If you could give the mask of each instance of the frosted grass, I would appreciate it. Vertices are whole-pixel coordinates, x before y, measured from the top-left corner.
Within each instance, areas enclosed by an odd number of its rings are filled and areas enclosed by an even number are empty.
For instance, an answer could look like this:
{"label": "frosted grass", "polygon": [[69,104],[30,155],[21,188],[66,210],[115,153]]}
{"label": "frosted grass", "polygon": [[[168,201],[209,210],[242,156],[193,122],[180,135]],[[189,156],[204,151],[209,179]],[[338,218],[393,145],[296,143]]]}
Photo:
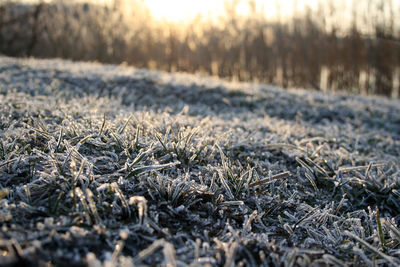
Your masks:
{"label": "frosted grass", "polygon": [[52,265],[127,266],[139,265],[292,266],[398,266],[400,254],[400,102],[382,98],[345,95],[324,95],[314,91],[294,90],[285,91],[267,85],[230,83],[208,77],[147,71],[119,66],[53,60],[15,59],[0,57],[0,264]]}

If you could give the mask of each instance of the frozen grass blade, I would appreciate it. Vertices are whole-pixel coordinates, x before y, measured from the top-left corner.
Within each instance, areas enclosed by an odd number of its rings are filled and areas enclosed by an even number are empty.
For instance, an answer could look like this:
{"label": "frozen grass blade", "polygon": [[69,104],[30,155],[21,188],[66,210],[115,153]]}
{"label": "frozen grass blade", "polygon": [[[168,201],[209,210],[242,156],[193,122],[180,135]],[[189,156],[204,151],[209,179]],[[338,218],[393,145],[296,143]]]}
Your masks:
{"label": "frozen grass blade", "polygon": [[386,260],[391,266],[399,266],[400,262],[399,260],[389,256],[384,253],[380,251],[376,248],[372,246],[368,243],[353,233],[346,230],[344,233],[346,235],[354,239],[358,242],[362,244],[364,246],[369,250],[374,253],[378,255],[382,258]]}
{"label": "frozen grass blade", "polygon": [[323,254],[323,259],[329,263],[333,264],[334,266],[341,267],[347,267],[348,265],[343,261],[339,259],[334,256],[329,254],[325,254],[324,256]]}
{"label": "frozen grass blade", "polygon": [[8,188],[4,188],[0,190],[0,199],[4,198],[9,194],[10,190]]}
{"label": "frozen grass blade", "polygon": [[224,267],[231,267],[235,266],[235,261],[236,253],[237,249],[238,251],[239,245],[237,242],[233,242],[233,243],[229,245],[226,249],[225,254],[226,252],[226,259],[227,257]]}
{"label": "frozen grass blade", "polygon": [[160,239],[155,241],[150,245],[150,246],[143,250],[134,258],[134,262],[141,262],[145,259],[153,254],[157,250],[165,244],[165,240],[164,239]]}
{"label": "frozen grass blade", "polygon": [[144,197],[140,196],[133,196],[135,197],[130,197],[129,201],[129,205],[131,205],[136,204],[138,208],[138,214],[140,223],[142,224],[144,223],[146,218],[147,218],[147,201]]}
{"label": "frozen grass blade", "polygon": [[135,168],[128,173],[125,177],[127,179],[140,174],[152,171],[161,170],[167,168],[172,167],[176,165],[180,164],[180,162],[173,162],[169,163],[156,165],[147,166],[143,166]]}
{"label": "frozen grass blade", "polygon": [[130,210],[128,202],[125,197],[123,193],[120,189],[117,183],[115,182],[114,181],[111,185],[111,187],[114,191],[120,200],[124,208],[127,213],[129,219],[131,216],[131,210]]}
{"label": "frozen grass blade", "polygon": [[18,158],[13,158],[15,159],[11,159],[4,162],[0,164],[0,168],[4,166],[8,165],[15,162],[19,160]]}
{"label": "frozen grass blade", "polygon": [[86,190],[87,202],[88,202],[91,213],[94,219],[96,224],[100,224],[102,221],[99,214],[95,203],[93,199],[94,196],[91,190],[87,188]]}
{"label": "frozen grass blade", "polygon": [[167,242],[165,242],[163,248],[163,252],[164,256],[165,266],[177,267],[176,257],[176,253],[174,248],[173,245]]}
{"label": "frozen grass blade", "polygon": [[122,134],[125,130],[127,126],[130,122],[133,117],[133,115],[130,115],[122,127],[118,130],[118,134]]}
{"label": "frozen grass blade", "polygon": [[255,187],[271,181],[274,180],[276,180],[286,178],[291,176],[290,172],[286,171],[287,172],[283,172],[264,179],[260,180],[249,185],[249,187]]}
{"label": "frozen grass blade", "polygon": [[[370,164],[366,166],[362,166],[346,167],[340,167],[338,171],[340,171],[344,173],[346,173],[354,171],[359,171],[365,169],[377,168],[382,167],[384,167],[388,164],[384,163],[374,164],[370,163]],[[368,170],[367,174],[369,172]]]}
{"label": "frozen grass blade", "polygon": [[101,126],[100,131],[98,135],[101,136],[102,136],[103,132],[104,132],[106,123],[106,115],[104,112],[103,117],[103,121]]}
{"label": "frozen grass blade", "polygon": [[75,195],[79,200],[83,207],[84,211],[84,213],[87,223],[90,225],[92,222],[90,214],[91,213],[90,210],[88,203],[87,205],[87,201],[86,197],[81,189],[78,187],[79,188],[75,188],[74,193],[75,191]]}
{"label": "frozen grass blade", "polygon": [[59,149],[62,141],[62,137],[64,129],[64,127],[61,127],[60,133],[58,139],[57,144],[55,150],[55,152],[58,152]]}
{"label": "frozen grass blade", "polygon": [[400,241],[400,229],[398,228],[389,221],[387,219],[385,222],[385,226],[391,231],[396,238],[399,243]]}
{"label": "frozen grass blade", "polygon": [[221,170],[218,170],[219,179],[228,196],[230,199],[234,199],[234,197],[230,188],[228,185],[225,177]]}
{"label": "frozen grass blade", "polygon": [[378,232],[380,242],[382,247],[385,247],[386,243],[385,242],[384,235],[381,223],[379,208],[378,210],[377,208],[376,213],[376,217]]}

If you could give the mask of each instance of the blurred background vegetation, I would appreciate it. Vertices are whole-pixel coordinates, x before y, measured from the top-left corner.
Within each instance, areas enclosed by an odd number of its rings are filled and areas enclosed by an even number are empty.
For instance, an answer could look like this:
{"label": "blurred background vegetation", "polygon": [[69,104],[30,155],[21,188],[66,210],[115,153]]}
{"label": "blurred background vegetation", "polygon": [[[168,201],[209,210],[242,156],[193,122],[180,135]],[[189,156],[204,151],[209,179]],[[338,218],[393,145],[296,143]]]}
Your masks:
{"label": "blurred background vegetation", "polygon": [[[173,22],[154,18],[143,0],[112,0],[108,2],[52,1],[27,2],[0,0],[0,54],[18,57],[61,58],[96,61],[107,63],[124,63],[138,67],[171,71],[181,71],[211,75],[234,80],[264,82],[284,87],[297,87],[365,94],[375,94],[398,98],[400,94],[400,27],[396,18],[400,18],[400,3],[396,0],[321,0],[316,6],[294,11],[290,17],[277,15],[272,18],[266,16],[259,3],[253,0],[237,0],[225,1],[224,13],[215,19],[199,15],[183,22]],[[241,13],[237,6],[245,1],[249,11],[245,14]]]}

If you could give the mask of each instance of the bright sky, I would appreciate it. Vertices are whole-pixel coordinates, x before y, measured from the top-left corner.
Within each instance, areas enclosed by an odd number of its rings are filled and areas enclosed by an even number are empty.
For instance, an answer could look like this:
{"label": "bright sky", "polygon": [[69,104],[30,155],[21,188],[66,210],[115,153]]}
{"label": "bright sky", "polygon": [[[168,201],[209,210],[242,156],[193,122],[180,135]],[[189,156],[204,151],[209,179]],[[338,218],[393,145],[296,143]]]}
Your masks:
{"label": "bright sky", "polygon": [[[177,22],[188,18],[192,18],[199,13],[205,16],[217,17],[224,9],[224,4],[225,0],[142,0],[149,8],[154,17],[158,19],[164,18],[167,20]],[[319,0],[255,0],[258,9],[261,9],[264,5],[264,12],[269,17],[273,17],[277,15],[277,7],[279,6],[281,14],[284,17],[292,14],[297,3],[297,10],[303,10],[306,5],[315,8]],[[246,0],[239,0],[239,4],[237,9],[238,13],[247,13],[248,9],[248,5]]]}
{"label": "bright sky", "polygon": [[[159,19],[165,19],[172,22],[178,22],[193,18],[198,14],[200,14],[205,17],[217,18],[219,14],[223,14],[225,2],[238,1],[237,12],[240,14],[246,14],[249,8],[248,1],[250,0],[120,0],[128,4],[131,1],[136,1],[144,3],[149,9],[154,18]],[[302,11],[307,6],[316,9],[319,2],[324,2],[324,0],[254,0],[258,12],[264,10],[264,14],[269,18],[273,18],[279,15],[283,18],[291,16],[295,10]],[[116,0],[73,0],[74,1],[79,1],[99,3],[111,3]],[[53,0],[18,0],[24,2],[37,2],[41,1],[50,2]],[[333,0],[333,2],[339,2],[343,1],[347,3],[358,0]],[[399,2],[400,0],[391,0],[389,1]],[[72,0],[64,0],[68,2]],[[374,2],[378,0],[370,0]]]}

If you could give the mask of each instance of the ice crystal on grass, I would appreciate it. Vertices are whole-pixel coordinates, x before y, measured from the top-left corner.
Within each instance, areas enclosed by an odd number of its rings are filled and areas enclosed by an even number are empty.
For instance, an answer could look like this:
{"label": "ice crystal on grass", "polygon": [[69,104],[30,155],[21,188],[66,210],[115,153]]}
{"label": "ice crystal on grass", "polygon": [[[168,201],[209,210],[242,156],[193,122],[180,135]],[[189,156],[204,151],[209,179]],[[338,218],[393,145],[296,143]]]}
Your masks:
{"label": "ice crystal on grass", "polygon": [[264,85],[222,82],[214,79],[184,74],[171,74],[131,68],[54,60],[20,60],[2,57],[0,61],[0,199],[0,264],[57,265],[70,264],[96,266],[168,265],[263,266],[350,266],[369,265],[398,266],[400,254],[400,106],[397,100],[344,95],[327,95],[305,91],[286,91]]}

